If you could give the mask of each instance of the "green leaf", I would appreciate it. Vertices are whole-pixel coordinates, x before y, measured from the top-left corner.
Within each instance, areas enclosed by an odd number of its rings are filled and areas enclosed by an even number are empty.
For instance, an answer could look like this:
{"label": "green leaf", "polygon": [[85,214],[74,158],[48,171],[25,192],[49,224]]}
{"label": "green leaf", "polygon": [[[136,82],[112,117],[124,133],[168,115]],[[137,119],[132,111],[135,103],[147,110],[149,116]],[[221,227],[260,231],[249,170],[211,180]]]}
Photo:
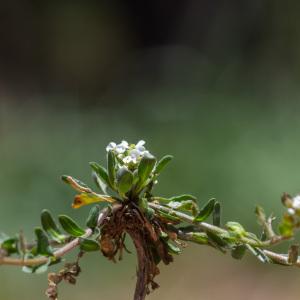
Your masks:
{"label": "green leaf", "polygon": [[245,236],[246,236],[247,233],[246,232],[242,225],[237,222],[227,222],[225,226],[230,232],[235,234],[240,237]]}
{"label": "green leaf", "polygon": [[24,266],[22,267],[22,271],[25,273],[33,274],[33,273],[37,274],[41,274],[47,272],[48,268],[48,263],[44,264],[43,264],[36,266]]}
{"label": "green leaf", "polygon": [[[103,167],[95,162],[91,162],[89,163],[95,174],[98,175],[93,179],[97,182],[95,183],[101,188],[104,193],[107,193],[107,186],[111,187],[107,170]],[[98,180],[95,180],[96,178]]]}
{"label": "green leaf", "polygon": [[159,234],[160,238],[164,239],[168,239],[169,237],[169,236],[165,231],[161,230]]}
{"label": "green leaf", "polygon": [[207,234],[203,232],[193,232],[192,235],[192,241],[197,243],[200,244],[208,244],[209,240]]}
{"label": "green leaf", "polygon": [[167,247],[169,253],[172,254],[179,254],[181,253],[181,249],[173,244],[172,242],[164,240],[165,239],[162,239]]}
{"label": "green leaf", "polygon": [[116,180],[118,192],[122,195],[123,195],[128,192],[131,188],[133,184],[133,176],[132,172],[125,167],[120,167],[122,168],[118,169],[116,176]]}
{"label": "green leaf", "polygon": [[108,177],[110,185],[113,189],[115,188],[115,184],[116,174],[115,166],[116,162],[115,155],[112,151],[108,151],[107,156],[107,163]]}
{"label": "green leaf", "polygon": [[43,228],[50,238],[60,243],[64,241],[66,237],[61,233],[52,217],[50,212],[46,209],[42,211],[41,216],[41,223]]}
{"label": "green leaf", "polygon": [[3,239],[0,245],[0,248],[4,250],[10,255],[18,252],[18,238],[16,237],[9,237],[5,238],[3,235]]}
{"label": "green leaf", "polygon": [[213,216],[212,214],[213,220],[213,225],[220,227],[221,223],[221,207],[219,202],[215,202],[214,208],[213,211]]}
{"label": "green leaf", "polygon": [[181,222],[180,218],[177,217],[173,215],[165,213],[161,211],[158,211],[158,213],[161,218],[166,220],[172,223],[179,223]]}
{"label": "green leaf", "polygon": [[[33,273],[38,274],[45,273],[48,269],[48,265],[49,267],[52,263],[52,259],[50,257],[48,261],[49,262],[35,266],[23,266],[22,269],[23,272],[33,274]],[[24,257],[24,259],[31,259],[36,257],[31,253],[26,253]],[[58,259],[57,261],[59,261]],[[56,263],[56,260],[55,261]]]}
{"label": "green leaf", "polygon": [[174,201],[179,202],[189,200],[193,200],[195,203],[197,200],[198,199],[194,196],[189,194],[184,194],[182,195],[176,196],[166,199],[169,201]]}
{"label": "green leaf", "polygon": [[156,158],[152,155],[150,153],[146,153],[142,158],[139,164],[138,168],[138,172],[139,180],[137,185],[137,189],[138,191],[142,189],[144,185],[144,184],[149,177],[151,173],[152,172],[156,162]]}
{"label": "green leaf", "polygon": [[94,240],[90,239],[80,239],[80,248],[81,250],[86,252],[99,251],[100,249],[99,243]]}
{"label": "green leaf", "polygon": [[94,229],[97,225],[99,215],[100,211],[101,210],[99,205],[96,205],[92,207],[90,211],[87,219],[86,222],[87,227]]}
{"label": "green leaf", "polygon": [[197,204],[192,200],[187,200],[185,201],[178,202],[176,201],[171,201],[167,203],[167,206],[175,210],[179,211],[188,212],[192,212],[192,213],[195,217],[199,211]]}
{"label": "green leaf", "polygon": [[294,234],[293,229],[294,231],[294,222],[293,217],[287,214],[286,213],[283,217],[283,218],[280,223],[278,228],[281,235],[285,237],[292,237]]}
{"label": "green leaf", "polygon": [[45,256],[52,256],[53,254],[53,252],[50,246],[47,236],[43,230],[39,227],[35,228],[35,233],[37,241],[36,252],[38,254]]}
{"label": "green leaf", "polygon": [[138,201],[138,205],[140,209],[142,212],[146,212],[148,208],[148,202],[146,198],[139,198]]}
{"label": "green leaf", "polygon": [[236,259],[242,259],[246,252],[247,248],[246,246],[242,244],[243,245],[238,245],[233,248],[231,252],[231,256]]}
{"label": "green leaf", "polygon": [[154,171],[155,174],[160,174],[161,172],[166,166],[173,158],[173,156],[169,155],[165,155],[167,156],[162,157],[157,164]]}
{"label": "green leaf", "polygon": [[209,232],[208,230],[207,234],[210,244],[224,253],[225,253],[225,249],[228,245],[228,243],[221,237],[212,232]]}
{"label": "green leaf", "polygon": [[77,237],[79,237],[85,234],[85,230],[80,227],[80,226],[76,224],[74,220],[73,220],[69,217],[65,215],[60,215],[59,217],[59,221],[64,230],[72,236]]}
{"label": "green leaf", "polygon": [[146,217],[150,220],[152,220],[154,218],[155,214],[155,213],[154,209],[153,209],[149,207],[148,207],[145,212]]}
{"label": "green leaf", "polygon": [[213,198],[214,199],[210,199],[206,204],[200,211],[198,215],[194,218],[194,222],[201,222],[205,220],[210,216],[213,211],[216,200]]}
{"label": "green leaf", "polygon": [[245,244],[245,245],[252,254],[258,258],[261,262],[266,263],[270,263],[271,261],[260,248],[256,247],[252,247],[251,245],[247,244]]}

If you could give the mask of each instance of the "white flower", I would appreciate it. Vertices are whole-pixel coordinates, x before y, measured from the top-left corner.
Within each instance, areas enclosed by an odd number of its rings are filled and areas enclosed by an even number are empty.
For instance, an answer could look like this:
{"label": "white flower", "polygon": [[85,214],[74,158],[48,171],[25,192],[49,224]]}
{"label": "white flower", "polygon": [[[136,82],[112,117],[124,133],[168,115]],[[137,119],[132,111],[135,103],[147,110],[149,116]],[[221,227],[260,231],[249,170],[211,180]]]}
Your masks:
{"label": "white flower", "polygon": [[300,210],[300,195],[297,195],[297,196],[293,198],[293,205],[292,205],[294,209],[299,210]]}
{"label": "white flower", "polygon": [[145,151],[145,147],[144,146],[145,142],[144,140],[140,140],[135,146],[135,149],[139,151],[141,154]]}
{"label": "white flower", "polygon": [[117,145],[115,144],[117,143],[111,142],[107,145],[106,150],[108,152],[115,149]]}
{"label": "white flower", "polygon": [[288,208],[287,210],[289,215],[294,215],[295,214],[295,210],[292,208]]}
{"label": "white flower", "polygon": [[132,149],[129,153],[129,155],[124,158],[123,157],[123,162],[126,164],[128,164],[132,162],[132,163],[136,164],[138,161],[140,157],[141,156],[139,151],[135,149]]}
{"label": "white flower", "polygon": [[123,140],[120,144],[117,145],[115,149],[117,153],[121,154],[125,152],[129,147],[128,142]]}
{"label": "white flower", "polygon": [[123,162],[126,164],[130,164],[131,162],[135,164],[137,163],[135,162],[137,162],[135,158],[131,156],[127,156],[123,158]]}
{"label": "white flower", "polygon": [[115,151],[119,154],[121,154],[125,152],[129,147],[128,142],[123,140],[120,144],[117,145],[115,142],[110,142],[106,148],[107,153],[108,152],[111,151]]}

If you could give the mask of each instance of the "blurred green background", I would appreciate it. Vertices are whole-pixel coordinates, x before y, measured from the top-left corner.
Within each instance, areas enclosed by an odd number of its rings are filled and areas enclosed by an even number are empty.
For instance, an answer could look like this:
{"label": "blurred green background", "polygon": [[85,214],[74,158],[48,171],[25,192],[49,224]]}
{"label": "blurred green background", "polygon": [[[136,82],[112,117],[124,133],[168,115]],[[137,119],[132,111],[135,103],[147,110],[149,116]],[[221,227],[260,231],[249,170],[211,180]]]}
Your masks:
{"label": "blurred green background", "polygon": [[[55,1],[45,4],[34,1],[15,1],[0,3],[1,46],[0,54],[0,230],[12,234],[23,229],[29,239],[33,238],[32,229],[39,224],[39,216],[42,208],[49,208],[55,214],[66,213],[83,223],[89,207],[74,211],[70,206],[75,193],[60,181],[60,174],[70,174],[91,183],[89,161],[105,162],[105,146],[111,141],[119,142],[123,139],[133,142],[144,139],[149,150],[158,157],[172,153],[176,158],[161,177],[155,192],[163,197],[187,192],[196,195],[201,203],[214,196],[223,204],[223,221],[234,220],[243,223],[248,230],[260,233],[253,211],[256,204],[261,204],[267,212],[282,213],[280,194],[285,191],[295,195],[299,191],[300,107],[299,96],[300,34],[296,0],[284,5],[278,1],[234,1],[225,4],[220,1],[88,1]],[[240,262],[205,247],[189,245],[169,267],[161,266],[161,275],[156,279],[162,287],[150,295],[148,299],[213,299],[297,299],[300,291],[300,272],[296,269],[262,264],[249,256]],[[135,256],[127,254],[122,262],[115,265],[96,253],[84,257],[81,264],[83,271],[75,287],[63,283],[60,287],[61,299],[132,299],[135,282]],[[22,273],[18,268],[1,266],[0,271],[0,299],[43,299],[47,282],[46,275],[30,275]]]}

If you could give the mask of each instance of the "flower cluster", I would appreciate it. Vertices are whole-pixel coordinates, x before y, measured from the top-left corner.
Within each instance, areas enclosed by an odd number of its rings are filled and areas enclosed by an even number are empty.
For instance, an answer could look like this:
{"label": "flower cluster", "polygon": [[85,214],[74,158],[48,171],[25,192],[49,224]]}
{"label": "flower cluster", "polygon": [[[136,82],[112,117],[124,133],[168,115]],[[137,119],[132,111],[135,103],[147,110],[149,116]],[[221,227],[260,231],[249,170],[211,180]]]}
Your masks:
{"label": "flower cluster", "polygon": [[136,143],[138,144],[130,144],[126,141],[124,139],[121,143],[117,144],[115,142],[111,142],[107,145],[106,150],[107,152],[112,151],[116,154],[116,156],[121,164],[126,166],[130,168],[135,167],[139,163],[141,159],[145,154],[149,154],[149,151],[144,147],[145,143],[145,141],[141,140]]}

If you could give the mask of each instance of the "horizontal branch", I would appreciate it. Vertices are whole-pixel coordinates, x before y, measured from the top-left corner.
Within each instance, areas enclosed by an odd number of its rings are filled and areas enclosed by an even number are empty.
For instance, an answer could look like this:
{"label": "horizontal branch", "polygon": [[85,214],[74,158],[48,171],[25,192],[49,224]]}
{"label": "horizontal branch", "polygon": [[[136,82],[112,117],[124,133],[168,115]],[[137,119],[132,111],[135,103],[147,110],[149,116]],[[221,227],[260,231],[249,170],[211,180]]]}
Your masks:
{"label": "horizontal branch", "polygon": [[[34,266],[44,264],[48,262],[49,258],[50,257],[41,257],[29,259],[19,258],[15,258],[7,256],[0,256],[0,265],[4,265],[25,266]],[[75,248],[80,244],[80,239],[82,238],[86,238],[92,235],[93,233],[92,229],[88,228],[87,228],[84,235],[80,237],[74,239],[59,249],[54,252],[53,255],[55,258],[59,258],[64,256],[66,254],[71,251]],[[102,226],[101,225],[106,217],[107,217],[111,210],[108,208],[104,208],[100,213],[98,219],[98,226]]]}
{"label": "horizontal branch", "polygon": [[[149,206],[154,209],[178,217],[182,220],[193,225],[206,232],[211,232],[215,234],[228,234],[227,230],[211,224],[204,222],[195,222],[193,217],[184,213],[175,210],[162,205],[151,202],[150,201]],[[256,241],[252,239],[245,237],[240,237],[238,241],[243,242],[255,247],[267,247],[276,244],[280,243],[282,241],[287,239],[286,237],[276,236],[272,238],[272,239],[264,241]]]}
{"label": "horizontal branch", "polygon": [[[0,265],[5,265],[26,266],[32,266],[44,264],[48,262],[49,258],[50,257],[41,257],[29,259],[18,258],[6,257],[0,257]],[[68,243],[64,246],[54,252],[53,256],[56,258],[59,258],[63,256],[78,246],[80,242],[80,238],[76,238],[75,239]],[[81,238],[86,238],[92,235],[93,231],[89,228],[85,230],[85,233]]]}

